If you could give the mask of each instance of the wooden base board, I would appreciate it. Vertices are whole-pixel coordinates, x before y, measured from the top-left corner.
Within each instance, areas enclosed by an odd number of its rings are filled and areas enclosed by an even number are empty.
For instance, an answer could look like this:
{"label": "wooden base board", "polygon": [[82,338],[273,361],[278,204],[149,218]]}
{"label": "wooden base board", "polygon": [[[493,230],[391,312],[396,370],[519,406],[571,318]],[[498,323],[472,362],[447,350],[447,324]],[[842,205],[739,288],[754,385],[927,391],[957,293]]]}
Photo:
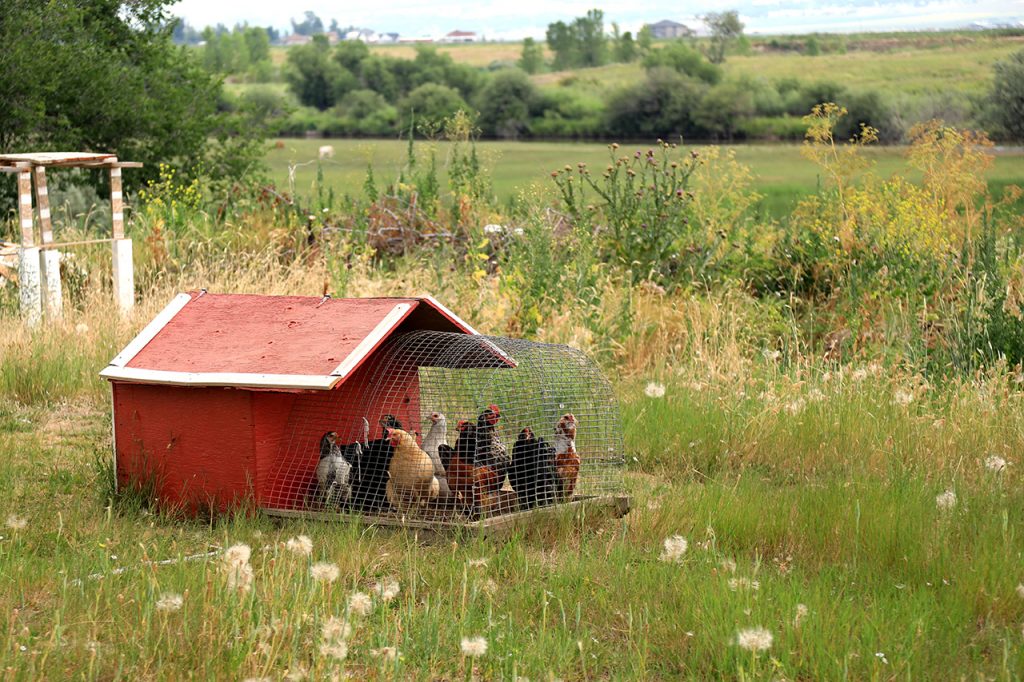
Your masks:
{"label": "wooden base board", "polygon": [[368,525],[399,527],[437,532],[449,532],[463,530],[477,531],[488,536],[506,535],[518,529],[526,528],[542,520],[568,516],[581,519],[609,517],[620,518],[631,510],[631,497],[624,495],[605,495],[607,496],[579,497],[566,503],[524,511],[498,515],[476,520],[452,518],[440,519],[408,518],[393,514],[368,515],[339,512],[329,512],[305,510],[267,509],[260,510],[266,515],[284,518],[296,518],[329,521],[347,520]]}

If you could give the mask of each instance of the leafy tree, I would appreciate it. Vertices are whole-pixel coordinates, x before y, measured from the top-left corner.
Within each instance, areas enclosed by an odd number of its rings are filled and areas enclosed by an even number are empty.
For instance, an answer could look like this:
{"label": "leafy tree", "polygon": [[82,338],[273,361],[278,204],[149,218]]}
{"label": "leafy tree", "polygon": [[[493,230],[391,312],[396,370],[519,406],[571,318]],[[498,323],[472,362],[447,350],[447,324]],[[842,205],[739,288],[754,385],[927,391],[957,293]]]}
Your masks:
{"label": "leafy tree", "polygon": [[266,29],[258,27],[245,27],[243,36],[250,64],[253,64],[264,61],[269,61],[270,57],[270,39]]}
{"label": "leafy tree", "polygon": [[543,48],[531,37],[524,38],[521,57],[518,63],[519,67],[528,74],[534,74],[539,72],[543,69],[544,61]]}
{"label": "leafy tree", "polygon": [[608,42],[604,33],[603,14],[601,10],[594,9],[587,12],[585,16],[576,18],[570,26],[561,21],[549,24],[546,35],[548,46],[554,53],[554,69],[559,70],[578,67],[590,67],[604,65],[608,60]]}
{"label": "leafy tree", "polygon": [[723,83],[712,87],[702,98],[693,115],[694,122],[704,133],[715,139],[732,139],[741,121],[755,115],[755,101],[752,88],[746,82],[738,80]]}
{"label": "leafy tree", "polygon": [[553,65],[554,70],[562,70],[570,68],[578,64],[580,59],[578,53],[579,48],[572,28],[562,21],[549,24],[546,34],[546,39],[548,46],[554,54]]}
{"label": "leafy tree", "polygon": [[1006,60],[995,63],[993,83],[990,98],[991,113],[1001,133],[1014,140],[1024,140],[1024,49],[1011,55]]}
{"label": "leafy tree", "polygon": [[419,86],[412,91],[403,99],[399,108],[402,116],[407,119],[413,116],[419,121],[441,122],[450,117],[460,110],[467,110],[468,106],[458,92],[450,87],[435,83],[426,83]]}
{"label": "leafy tree", "polygon": [[305,11],[303,20],[297,23],[293,18],[291,22],[294,34],[313,36],[324,32],[324,25],[321,19],[312,11]]}
{"label": "leafy tree", "polygon": [[346,93],[358,87],[358,81],[354,75],[330,57],[330,48],[327,38],[317,34],[309,44],[293,47],[288,52],[288,60],[284,75],[290,88],[302,104],[323,110],[331,107]]}
{"label": "leafy tree", "polygon": [[627,63],[635,61],[639,56],[639,48],[634,40],[631,32],[627,31],[620,36],[615,45],[615,60],[619,62]]}
{"label": "leafy tree", "polygon": [[515,139],[529,132],[530,118],[540,101],[536,88],[525,73],[518,69],[506,69],[496,73],[492,79],[481,91],[477,99],[477,107],[480,112],[479,122],[484,133],[507,139]]}
{"label": "leafy tree", "polygon": [[710,84],[716,84],[721,78],[721,67],[711,63],[699,52],[683,42],[673,42],[663,47],[649,52],[644,58],[643,63],[645,68],[649,70],[661,67],[671,68],[682,74],[692,76]]}
{"label": "leafy tree", "polygon": [[363,41],[357,40],[346,40],[340,42],[335,49],[334,58],[344,68],[355,74],[361,73],[362,64],[370,55],[369,47]]}
{"label": "leafy tree", "polygon": [[725,54],[729,45],[737,40],[743,33],[744,24],[740,20],[738,14],[735,10],[707,14],[702,18],[712,32],[708,54],[709,60],[713,63],[718,64],[725,61]]}
{"label": "leafy tree", "polygon": [[0,5],[0,40],[5,47],[0,55],[0,151],[9,152],[44,149],[97,150],[114,152],[121,158],[145,162],[147,167],[124,176],[129,186],[157,176],[159,162],[176,165],[181,175],[194,175],[212,158],[211,138],[222,137],[226,143],[234,131],[250,136],[253,132],[232,130],[228,114],[217,112],[221,83],[202,68],[192,52],[172,43],[173,24],[166,10],[170,0],[4,0]]}
{"label": "leafy tree", "polygon": [[663,67],[650,70],[646,80],[624,89],[613,95],[608,105],[608,132],[620,138],[640,138],[653,139],[659,137],[666,138],[692,134],[696,129],[693,118],[707,87],[703,82]]}
{"label": "leafy tree", "polygon": [[653,47],[653,35],[649,25],[644,25],[637,34],[637,47],[642,54],[648,53]]}
{"label": "leafy tree", "polygon": [[817,56],[821,54],[821,50],[820,43],[816,36],[812,35],[806,39],[804,49],[804,54],[808,56]]}

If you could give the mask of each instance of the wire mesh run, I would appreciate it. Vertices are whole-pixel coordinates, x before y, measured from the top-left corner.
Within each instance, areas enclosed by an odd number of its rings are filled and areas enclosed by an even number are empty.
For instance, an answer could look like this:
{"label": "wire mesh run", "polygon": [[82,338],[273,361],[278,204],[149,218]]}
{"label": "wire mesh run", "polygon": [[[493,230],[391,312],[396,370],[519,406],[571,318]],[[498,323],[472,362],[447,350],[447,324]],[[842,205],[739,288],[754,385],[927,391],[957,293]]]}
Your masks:
{"label": "wire mesh run", "polygon": [[426,525],[457,525],[622,493],[623,447],[618,408],[609,383],[591,360],[572,347],[505,338],[416,330],[390,339],[339,389],[326,394],[304,394],[295,399],[270,478],[269,508],[284,511],[338,512]]}

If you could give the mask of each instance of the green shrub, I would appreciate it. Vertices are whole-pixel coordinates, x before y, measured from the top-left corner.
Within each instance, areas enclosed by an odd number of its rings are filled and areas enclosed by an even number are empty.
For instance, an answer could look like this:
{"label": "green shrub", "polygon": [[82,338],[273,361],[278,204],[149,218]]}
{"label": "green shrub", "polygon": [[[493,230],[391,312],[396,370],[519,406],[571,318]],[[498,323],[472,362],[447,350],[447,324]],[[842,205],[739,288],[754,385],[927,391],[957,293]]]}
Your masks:
{"label": "green shrub", "polygon": [[450,87],[434,83],[426,83],[416,88],[401,100],[398,108],[400,115],[405,121],[414,117],[421,121],[440,122],[452,116],[458,111],[468,109],[467,104],[456,90]]}
{"label": "green shrub", "polygon": [[704,82],[683,75],[673,70],[662,67],[650,70],[645,80],[614,93],[608,104],[608,131],[610,135],[624,139],[674,138],[695,133],[694,115],[707,88]]}
{"label": "green shrub", "polygon": [[692,77],[710,84],[714,84],[720,81],[722,76],[722,68],[710,62],[699,52],[683,42],[672,42],[664,47],[652,51],[643,58],[643,65],[648,71],[660,68],[670,68],[682,74]]}
{"label": "green shrub", "polygon": [[1024,50],[1020,50],[1006,59],[995,64],[993,82],[990,97],[990,104],[993,116],[1001,134],[1010,139],[1017,140],[1024,140]]}
{"label": "green shrub", "polygon": [[509,139],[515,139],[530,134],[530,123],[532,115],[539,112],[539,106],[542,101],[535,86],[524,72],[518,69],[510,69],[497,72],[482,90],[476,100],[476,106],[480,113],[479,123],[485,135]]}

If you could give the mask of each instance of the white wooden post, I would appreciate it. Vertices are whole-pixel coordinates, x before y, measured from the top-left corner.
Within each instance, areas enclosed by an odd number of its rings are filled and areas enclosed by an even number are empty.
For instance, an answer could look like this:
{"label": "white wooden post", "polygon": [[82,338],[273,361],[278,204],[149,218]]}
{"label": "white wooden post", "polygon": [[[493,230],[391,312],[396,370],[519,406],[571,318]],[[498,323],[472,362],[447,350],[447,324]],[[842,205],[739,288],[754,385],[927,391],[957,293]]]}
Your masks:
{"label": "white wooden post", "polygon": [[113,273],[115,297],[122,312],[127,313],[134,307],[134,287],[133,248],[132,241],[124,237],[123,203],[121,169],[114,158],[115,167],[110,167],[110,172],[113,250]]}
{"label": "white wooden post", "polygon": [[131,239],[123,238],[113,240],[113,275],[115,296],[122,313],[127,313],[134,307],[134,281],[133,258],[133,245]]}
{"label": "white wooden post", "polygon": [[62,288],[60,272],[60,253],[55,249],[46,247],[54,242],[46,181],[45,166],[35,166],[35,184],[36,202],[39,218],[41,241],[43,248],[41,252],[45,286],[43,290],[47,318],[53,320],[60,319],[62,315]]}
{"label": "white wooden post", "polygon": [[25,168],[17,174],[19,213],[22,236],[21,247],[19,251],[19,271],[20,305],[22,315],[28,325],[34,327],[39,325],[42,319],[40,264],[40,250],[35,244],[33,211],[32,204],[32,177],[30,168]]}

